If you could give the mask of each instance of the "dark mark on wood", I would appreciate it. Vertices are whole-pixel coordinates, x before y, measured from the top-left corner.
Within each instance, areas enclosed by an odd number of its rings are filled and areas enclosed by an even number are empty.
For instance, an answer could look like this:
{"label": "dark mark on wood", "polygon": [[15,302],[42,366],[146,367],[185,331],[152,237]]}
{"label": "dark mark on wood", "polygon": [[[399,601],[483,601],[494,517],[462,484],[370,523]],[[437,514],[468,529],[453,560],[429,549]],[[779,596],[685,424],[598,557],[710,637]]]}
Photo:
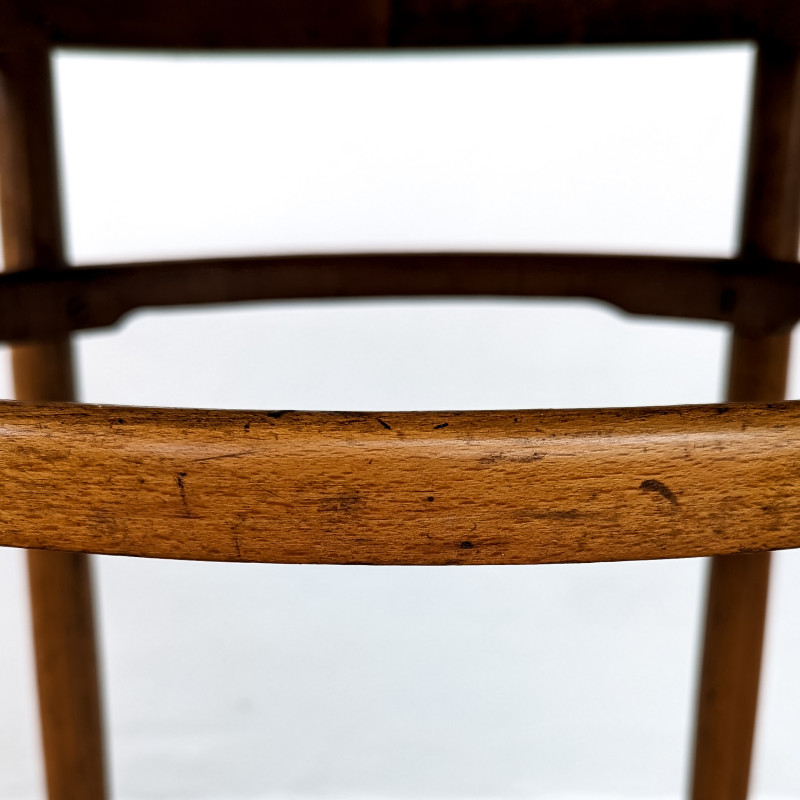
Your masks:
{"label": "dark mark on wood", "polygon": [[493,464],[498,462],[519,463],[530,463],[542,460],[546,455],[539,451],[534,451],[532,454],[515,456],[502,453],[494,453],[481,457],[478,461],[482,464]]}
{"label": "dark mark on wood", "polygon": [[666,499],[671,503],[677,506],[679,504],[676,495],[663,483],[655,479],[648,479],[641,482],[639,489],[645,491],[657,493]]}
{"label": "dark mark on wood", "polygon": [[447,422],[435,425],[434,424],[434,429],[441,429],[447,427],[448,427],[449,423],[445,423]]}
{"label": "dark mark on wood", "polygon": [[267,416],[270,418],[276,419],[281,417],[286,414],[291,412],[287,410],[280,410],[276,411],[271,411],[267,412]]}
{"label": "dark mark on wood", "polygon": [[191,514],[189,507],[185,488],[184,479],[188,474],[185,472],[178,472],[175,477],[182,503],[186,512],[186,516],[190,518]]}
{"label": "dark mark on wood", "polygon": [[427,496],[425,501],[432,502],[434,501],[434,497],[432,496]]}
{"label": "dark mark on wood", "polygon": [[391,430],[391,426],[386,422],[380,418],[376,418],[377,420],[384,429]]}
{"label": "dark mark on wood", "polygon": [[470,549],[474,548],[474,544],[470,541],[462,541],[460,544],[460,548],[463,549]]}
{"label": "dark mark on wood", "polygon": [[365,502],[360,496],[358,490],[351,493],[343,492],[335,495],[331,497],[323,498],[319,501],[317,507],[319,512],[324,513],[352,513],[360,510],[364,507]]}

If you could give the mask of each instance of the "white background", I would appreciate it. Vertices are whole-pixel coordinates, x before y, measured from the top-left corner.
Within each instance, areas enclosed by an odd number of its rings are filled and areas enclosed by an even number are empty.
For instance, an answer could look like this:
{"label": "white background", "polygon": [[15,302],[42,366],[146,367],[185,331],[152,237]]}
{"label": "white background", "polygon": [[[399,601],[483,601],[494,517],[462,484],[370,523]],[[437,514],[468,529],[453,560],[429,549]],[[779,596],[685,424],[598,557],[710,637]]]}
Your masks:
{"label": "white background", "polygon": [[[704,570],[701,561],[525,568],[356,568],[219,565],[98,557],[96,564],[114,792],[122,800],[166,798],[500,798],[679,797],[686,785]],[[739,47],[612,51],[327,57],[215,58],[60,55],[57,66],[69,256],[76,263],[203,255],[406,249],[553,250],[731,255],[735,253],[752,63],[751,49]],[[116,329],[77,336],[81,399],[89,402],[214,407],[378,410],[632,405],[714,401],[721,398],[727,333],[721,325],[639,320],[590,302],[421,301],[262,305],[132,315]],[[800,795],[800,719],[797,554],[776,556],[754,785],[757,798]],[[16,800],[42,796],[22,553],[2,549],[0,560],[0,797]]]}

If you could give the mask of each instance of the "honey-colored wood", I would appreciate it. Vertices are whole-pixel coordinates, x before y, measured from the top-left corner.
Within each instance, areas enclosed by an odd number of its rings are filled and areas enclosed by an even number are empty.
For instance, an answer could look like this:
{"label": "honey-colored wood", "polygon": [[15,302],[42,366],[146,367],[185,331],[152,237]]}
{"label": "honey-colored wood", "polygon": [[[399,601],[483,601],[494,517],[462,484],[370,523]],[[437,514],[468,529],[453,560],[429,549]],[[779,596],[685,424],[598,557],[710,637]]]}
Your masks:
{"label": "honey-colored wood", "polygon": [[[101,800],[106,796],[102,733],[89,561],[84,554],[31,551],[28,558],[33,630],[47,787],[50,800]],[[4,255],[6,270],[46,272],[61,268],[63,260],[49,55],[36,41],[19,41],[16,48],[0,53],[0,201],[2,209]],[[16,347],[12,350],[16,397],[29,400],[69,400],[74,397],[70,345],[66,338],[53,338]],[[41,505],[42,497],[30,497],[28,503]],[[20,477],[26,469],[20,464]]]}
{"label": "honey-colored wood", "polygon": [[[0,332],[5,338],[33,340],[14,351],[18,396],[30,399],[69,399],[71,370],[67,331],[112,323],[134,307],[294,296],[370,296],[436,294],[521,294],[598,297],[631,311],[722,320],[734,323],[731,399],[772,399],[780,394],[790,326],[798,319],[797,269],[780,263],[796,259],[798,178],[796,81],[800,23],[794,0],[588,0],[579,4],[547,0],[357,0],[346,8],[329,0],[255,3],[231,0],[222,14],[211,4],[177,0],[0,0],[0,44],[4,70],[3,208],[7,261],[14,269],[43,269],[42,278],[0,280]],[[309,276],[275,277],[305,261],[200,264],[201,279],[187,289],[183,265],[129,266],[115,275],[85,269],[60,278],[61,252],[45,44],[206,49],[401,48],[736,40],[762,42],[742,260],[713,264],[689,259],[650,265],[647,283],[629,273],[635,261],[576,263],[557,277],[553,256],[535,256],[536,266],[520,276],[519,264],[502,257],[453,270],[447,255],[425,263],[398,289],[396,271],[364,275],[365,260],[326,261],[320,289],[292,288]],[[797,480],[798,408],[790,406],[649,411],[403,415],[224,414],[68,407],[6,406],[0,412],[7,507],[2,510],[2,542],[19,546],[188,558],[337,563],[527,563],[726,554],[712,564],[693,791],[696,799],[742,798],[746,795],[769,565],[767,549],[798,546]],[[79,554],[38,553],[30,561],[50,797],[100,797],[103,793],[88,566]]]}
{"label": "honey-colored wood", "polygon": [[222,14],[216,4],[187,0],[21,0],[1,0],[0,11],[0,36],[14,37],[13,21],[44,30],[55,45],[212,49],[428,47],[474,47],[524,45],[603,44],[762,39],[800,44],[800,25],[793,0],[586,0],[574,2],[555,0],[351,0],[345,5],[335,0],[289,0],[277,1],[228,0]]}
{"label": "honey-colored wood", "polygon": [[34,550],[28,553],[28,568],[32,607],[32,617],[48,797],[52,800],[62,799],[105,798],[105,781],[101,716],[90,559],[85,554]]}
{"label": "honey-colored wood", "polygon": [[[714,557],[709,576],[704,647],[696,723],[692,793],[693,800],[743,800],[747,797],[756,715],[769,578],[770,554]],[[748,174],[742,230],[742,254],[747,257],[796,260],[800,241],[800,50],[770,44],[760,46],[757,63]],[[730,358],[728,396],[731,401],[777,400],[784,397],[790,340],[789,332],[761,336],[738,329],[733,335]]]}
{"label": "honey-colored wood", "polygon": [[724,406],[621,410],[375,413],[253,412],[197,411],[90,406],[1,404],[0,475],[5,499],[0,512],[0,545],[186,559],[290,563],[391,564],[515,564],[667,558],[800,547],[800,402],[773,406]]}
{"label": "honey-colored wood", "polygon": [[631,313],[731,322],[750,336],[788,330],[800,317],[800,265],[760,259],[727,259],[527,253],[420,253],[416,254],[346,254],[280,257],[226,258],[100,266],[0,275],[0,340],[26,340],[114,324],[127,312],[138,308],[262,300],[434,296],[525,297],[584,297],[602,300]]}

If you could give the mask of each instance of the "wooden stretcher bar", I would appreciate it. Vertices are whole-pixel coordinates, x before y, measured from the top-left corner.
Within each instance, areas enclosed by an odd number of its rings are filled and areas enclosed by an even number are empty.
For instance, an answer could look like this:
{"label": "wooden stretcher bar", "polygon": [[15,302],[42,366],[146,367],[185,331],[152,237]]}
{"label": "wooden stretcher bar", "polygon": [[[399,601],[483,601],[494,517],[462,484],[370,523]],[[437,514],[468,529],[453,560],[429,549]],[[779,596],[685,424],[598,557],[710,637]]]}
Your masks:
{"label": "wooden stretcher bar", "polygon": [[503,253],[418,253],[226,258],[85,267],[50,272],[36,271],[0,274],[0,340],[24,341],[112,325],[134,309],[268,300],[427,297],[578,297],[602,300],[630,313],[727,322],[752,335],[788,331],[800,317],[800,266],[796,263],[710,258]]}

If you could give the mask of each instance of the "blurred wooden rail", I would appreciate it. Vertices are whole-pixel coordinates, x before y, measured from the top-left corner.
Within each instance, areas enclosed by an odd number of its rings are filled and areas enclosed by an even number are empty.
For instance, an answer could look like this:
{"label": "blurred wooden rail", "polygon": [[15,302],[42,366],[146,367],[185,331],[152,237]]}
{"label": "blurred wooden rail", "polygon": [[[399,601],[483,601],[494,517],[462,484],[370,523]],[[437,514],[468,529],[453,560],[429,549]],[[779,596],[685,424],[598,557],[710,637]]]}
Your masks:
{"label": "blurred wooden rail", "polygon": [[760,259],[720,259],[677,257],[504,253],[423,253],[413,254],[316,255],[277,257],[227,258],[74,268],[57,271],[27,271],[0,275],[0,341],[39,339],[113,324],[134,308],[286,299],[444,296],[581,297],[603,300],[633,314],[727,321],[749,336],[788,331],[800,316],[800,265]]}
{"label": "blurred wooden rail", "polygon": [[5,494],[0,514],[0,545],[185,559],[337,564],[517,564],[647,559],[749,552],[800,546],[800,403],[605,410],[388,413],[225,412],[70,405],[0,403],[0,475]]}
{"label": "blurred wooden rail", "polygon": [[1,0],[0,5],[0,41],[44,33],[54,46],[68,46],[215,49],[294,49],[472,47],[531,45],[597,44],[754,40],[800,45],[800,19],[795,12],[795,0],[582,0],[504,0],[349,0],[344,7],[339,0],[295,0],[291,2],[227,0],[222,14],[216,3],[193,0],[31,0]]}

